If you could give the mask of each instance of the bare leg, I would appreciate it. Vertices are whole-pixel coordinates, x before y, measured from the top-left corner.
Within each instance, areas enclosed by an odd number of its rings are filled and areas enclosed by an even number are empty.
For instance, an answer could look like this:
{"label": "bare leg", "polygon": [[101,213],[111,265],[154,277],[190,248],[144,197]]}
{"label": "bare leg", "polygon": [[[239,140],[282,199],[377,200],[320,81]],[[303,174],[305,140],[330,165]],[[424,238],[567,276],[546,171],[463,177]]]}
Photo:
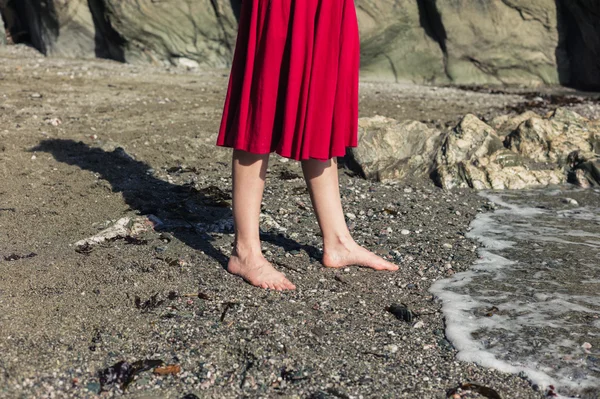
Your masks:
{"label": "bare leg", "polygon": [[323,265],[327,267],[338,268],[350,265],[356,265],[371,268],[377,270],[388,270],[393,271],[397,270],[398,266],[385,260],[357,244],[351,236],[345,221],[340,196],[337,163],[337,159],[331,159],[327,161],[311,160],[302,161],[303,172],[308,187],[315,212],[322,232],[324,248]]}
{"label": "bare leg", "polygon": [[259,233],[259,221],[260,209],[264,187],[269,154],[254,154],[242,151],[234,150],[232,162],[233,178],[233,212],[235,237],[234,246],[227,269],[230,273],[240,276],[251,284],[259,287],[280,290],[295,289],[294,285],[288,280],[267,261],[262,254]]}

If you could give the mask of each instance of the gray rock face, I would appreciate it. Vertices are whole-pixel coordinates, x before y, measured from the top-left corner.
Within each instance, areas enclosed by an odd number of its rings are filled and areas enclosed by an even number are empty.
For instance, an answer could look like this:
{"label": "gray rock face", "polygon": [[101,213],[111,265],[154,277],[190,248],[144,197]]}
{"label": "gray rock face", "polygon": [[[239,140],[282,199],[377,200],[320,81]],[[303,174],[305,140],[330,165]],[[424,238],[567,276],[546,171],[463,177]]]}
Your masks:
{"label": "gray rock face", "polygon": [[6,38],[5,32],[5,28],[2,16],[0,14],[0,45],[4,45],[7,43]]}
{"label": "gray rock face", "polygon": [[440,142],[441,133],[420,122],[414,121],[397,122],[393,119],[380,116],[370,118],[360,118],[359,123],[359,136],[360,146],[349,150],[348,157],[349,162],[366,178],[378,180],[400,179],[410,176],[420,177],[430,175],[433,165],[432,161]]}
{"label": "gray rock face", "polygon": [[[570,84],[582,88],[600,88],[600,1],[590,0],[356,0],[362,45],[362,74],[370,79],[408,81],[420,83],[497,84]],[[0,0],[0,10],[10,31],[16,33],[15,42],[28,42],[45,54],[78,57],[100,57],[130,62],[167,62],[178,66],[178,58],[189,59],[208,66],[229,66],[232,57],[241,0],[130,0],[22,0],[16,1]]]}
{"label": "gray rock face", "polygon": [[555,83],[559,81],[558,70],[561,60],[557,60],[555,53],[558,43],[557,12],[555,0],[510,0],[502,1],[456,0],[454,1],[427,1],[434,4],[440,16],[441,26],[437,29],[442,32],[439,36],[446,51],[446,69],[449,79],[456,83],[526,83],[530,84]]}
{"label": "gray rock face", "polygon": [[352,149],[350,166],[354,166],[368,178],[379,179],[399,179],[409,175],[421,176],[430,175],[438,185],[444,188],[469,187],[477,189],[519,189],[544,186],[569,182],[585,187],[600,184],[600,122],[593,122],[571,111],[559,108],[546,119],[530,112],[511,118],[502,118],[496,121],[502,129],[513,126],[512,131],[503,137],[493,128],[472,115],[466,115],[454,129],[444,134],[429,129],[423,124],[408,121],[400,123],[383,117],[362,118],[360,122],[361,129],[359,150]]}
{"label": "gray rock face", "polygon": [[437,40],[426,11],[426,2],[411,0],[358,0],[356,4],[361,36],[361,57],[362,75],[374,80],[386,80],[424,82],[449,82],[444,66],[444,53]]}
{"label": "gray rock face", "polygon": [[0,12],[11,16],[8,26],[28,33],[24,41],[28,41],[44,54],[83,58],[99,57],[131,62],[169,62],[176,65],[179,58],[195,60],[205,65],[223,67],[229,64],[235,42],[237,23],[234,11],[238,10],[237,1],[224,0],[168,1],[135,0],[131,1],[109,0],[49,0],[46,7],[35,7],[36,0],[24,0],[24,6],[0,4]]}
{"label": "gray rock face", "polygon": [[130,61],[141,60],[157,61],[166,59],[172,62],[181,57],[199,61],[206,65],[224,67],[230,63],[236,38],[237,23],[232,6],[240,2],[227,0],[212,0],[153,2],[146,0],[123,1],[119,0],[104,0],[105,9],[112,27],[127,44],[123,46],[125,59]]}

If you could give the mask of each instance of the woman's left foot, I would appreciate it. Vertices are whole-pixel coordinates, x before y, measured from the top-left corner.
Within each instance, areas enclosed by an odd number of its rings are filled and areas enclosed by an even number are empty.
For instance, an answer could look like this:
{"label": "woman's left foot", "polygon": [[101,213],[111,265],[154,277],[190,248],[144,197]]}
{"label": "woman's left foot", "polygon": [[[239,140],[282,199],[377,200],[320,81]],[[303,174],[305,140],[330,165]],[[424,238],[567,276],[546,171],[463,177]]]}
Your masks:
{"label": "woman's left foot", "polygon": [[362,247],[352,240],[345,242],[340,242],[336,244],[325,245],[322,262],[325,267],[336,268],[341,268],[353,265],[370,268],[375,270],[396,271],[399,267],[368,250]]}

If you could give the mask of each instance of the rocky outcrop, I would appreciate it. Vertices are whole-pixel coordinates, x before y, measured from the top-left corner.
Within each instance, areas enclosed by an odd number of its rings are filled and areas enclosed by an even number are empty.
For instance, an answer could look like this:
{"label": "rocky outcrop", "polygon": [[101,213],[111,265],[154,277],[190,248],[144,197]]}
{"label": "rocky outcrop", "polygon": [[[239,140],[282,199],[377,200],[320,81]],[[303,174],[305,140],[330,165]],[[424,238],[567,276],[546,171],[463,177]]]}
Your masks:
{"label": "rocky outcrop", "polygon": [[[366,177],[381,180],[402,178],[408,176],[431,176],[438,185],[446,189],[469,187],[476,189],[519,189],[544,186],[569,182],[585,187],[600,184],[600,122],[593,122],[571,111],[559,108],[546,118],[531,112],[516,116],[496,119],[501,133],[473,115],[466,115],[454,129],[443,134],[417,122],[398,122],[383,117],[361,118],[360,150],[354,149],[349,153],[349,164]],[[509,133],[502,134],[509,128],[513,127]]]}
{"label": "rocky outcrop", "polygon": [[[502,189],[518,189],[564,183],[568,181],[585,186],[600,183],[594,171],[593,162],[600,154],[597,143],[600,136],[600,124],[589,120],[571,111],[559,108],[550,116],[545,118],[527,113],[528,119],[523,114],[504,122],[510,126],[518,123],[517,127],[504,138],[502,147],[497,145],[500,137],[493,128],[482,123],[472,123],[475,132],[472,139],[467,142],[461,142],[462,136],[460,126],[464,124],[467,117],[449,134],[436,159],[437,183],[444,188],[464,187]],[[470,145],[470,155],[463,150]],[[481,137],[490,137],[484,141]]]}
{"label": "rocky outcrop", "polygon": [[350,149],[348,159],[352,166],[365,178],[379,180],[401,179],[410,176],[417,177],[428,176],[432,171],[432,165],[431,160],[439,146],[441,133],[420,122],[414,121],[399,122],[393,119],[380,116],[370,118],[360,118],[359,123],[359,136],[360,146]]}
{"label": "rocky outcrop", "polygon": [[[362,74],[369,79],[408,81],[420,83],[495,84],[565,84],[583,88],[600,88],[600,3],[595,0],[452,0],[356,0],[362,44]],[[81,57],[101,57],[130,62],[166,62],[177,65],[179,59],[190,60],[209,66],[229,66],[232,57],[241,0],[130,0],[0,0],[0,10],[16,42],[28,42],[45,54]]]}

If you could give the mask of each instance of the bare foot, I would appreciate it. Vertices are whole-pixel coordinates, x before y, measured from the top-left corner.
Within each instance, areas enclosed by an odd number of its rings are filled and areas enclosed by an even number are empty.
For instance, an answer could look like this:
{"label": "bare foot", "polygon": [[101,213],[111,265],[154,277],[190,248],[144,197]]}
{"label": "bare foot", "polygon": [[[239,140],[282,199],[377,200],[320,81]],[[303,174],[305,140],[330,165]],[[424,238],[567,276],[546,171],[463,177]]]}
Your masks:
{"label": "bare foot", "polygon": [[233,253],[229,260],[227,270],[231,273],[241,277],[252,285],[263,288],[281,291],[286,290],[293,290],[297,287],[286,278],[284,274],[276,270],[261,254],[259,255],[243,257]]}
{"label": "bare foot", "polygon": [[325,267],[338,268],[354,265],[370,268],[376,270],[396,271],[399,267],[362,247],[352,240],[348,242],[325,246],[322,263]]}

